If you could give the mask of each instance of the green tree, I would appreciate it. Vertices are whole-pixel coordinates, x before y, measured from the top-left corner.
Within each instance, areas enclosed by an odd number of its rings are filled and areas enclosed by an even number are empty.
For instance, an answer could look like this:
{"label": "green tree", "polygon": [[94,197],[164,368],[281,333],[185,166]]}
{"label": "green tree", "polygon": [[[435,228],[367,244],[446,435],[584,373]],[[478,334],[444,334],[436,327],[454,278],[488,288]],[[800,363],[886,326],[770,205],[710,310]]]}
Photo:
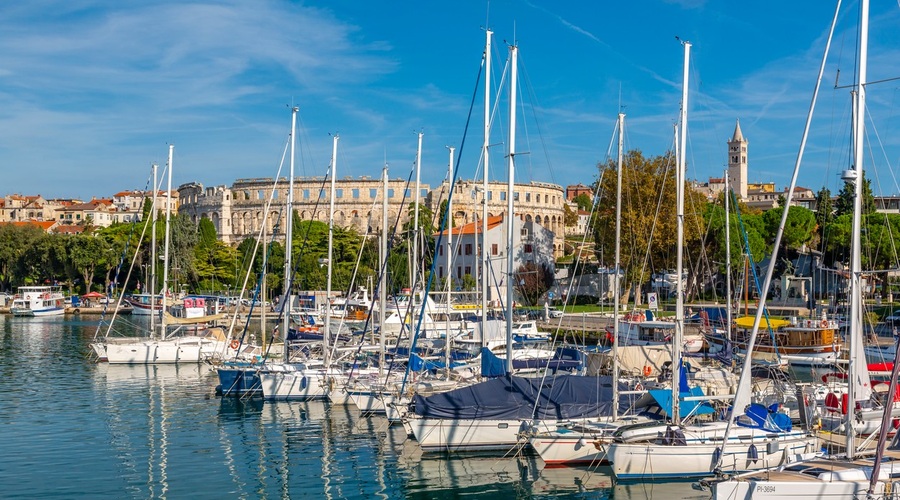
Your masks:
{"label": "green tree", "polygon": [[[676,254],[676,196],[674,155],[670,154],[646,159],[638,149],[625,153],[623,173],[621,223],[621,263],[626,275],[626,283],[635,288],[649,281],[651,269],[675,268]],[[602,165],[597,188],[598,200],[591,225],[597,249],[611,249],[615,247],[617,164],[612,160]],[[684,243],[689,248],[700,244],[702,210],[685,210]],[[703,207],[706,202],[704,196],[685,185],[685,207]],[[606,266],[611,264],[612,251],[607,251],[603,256],[598,251],[598,259],[607,258]]]}
{"label": "green tree", "polygon": [[[836,216],[847,214],[852,214],[855,191],[855,187],[853,183],[845,183],[838,194],[834,204],[835,212]],[[871,189],[871,184],[864,171],[862,185],[862,214],[865,215],[875,213],[875,209],[874,196]]]}
{"label": "green tree", "polygon": [[[70,277],[78,276],[83,280],[85,293],[90,292],[97,271],[101,268],[105,268],[107,264],[105,260],[109,255],[108,243],[101,237],[90,236],[81,234],[66,238],[66,244],[67,262],[71,267]],[[105,293],[105,281],[103,285]]]}
{"label": "green tree", "polygon": [[[576,205],[579,210],[591,211],[592,206],[593,202],[590,196],[586,193],[580,193],[572,200]],[[599,168],[603,168],[602,163]]]}
{"label": "green tree", "polygon": [[[816,223],[815,214],[805,207],[793,206],[789,209],[784,229],[781,243],[787,249],[798,250],[811,241],[815,234]],[[784,212],[783,207],[776,207],[765,212],[763,216],[767,231],[771,238],[769,245],[773,244]]]}
{"label": "green tree", "polygon": [[44,233],[37,225],[30,225],[0,224],[0,289],[11,290],[16,286],[23,283],[23,272],[25,267],[22,260],[26,249],[35,240],[41,237]]}
{"label": "green tree", "polygon": [[564,223],[566,227],[573,227],[577,225],[578,219],[578,211],[571,208],[568,203],[564,203]]}

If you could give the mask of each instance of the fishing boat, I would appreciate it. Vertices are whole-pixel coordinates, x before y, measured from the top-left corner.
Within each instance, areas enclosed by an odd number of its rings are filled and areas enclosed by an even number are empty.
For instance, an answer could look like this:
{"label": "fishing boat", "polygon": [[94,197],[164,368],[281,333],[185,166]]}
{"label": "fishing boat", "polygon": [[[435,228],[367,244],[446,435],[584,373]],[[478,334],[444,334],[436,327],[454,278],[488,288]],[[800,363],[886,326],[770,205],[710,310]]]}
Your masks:
{"label": "fishing boat", "polygon": [[37,317],[61,315],[65,313],[65,297],[58,286],[23,286],[17,288],[17,292],[11,304],[10,311],[14,316],[31,317]]}
{"label": "fishing boat", "polygon": [[[753,356],[759,360],[772,361],[778,359],[784,360],[793,365],[830,365],[835,363],[839,358],[843,343],[840,337],[838,323],[824,314],[816,319],[764,319],[761,328],[772,330],[757,339],[752,348]],[[749,350],[748,343],[755,319],[752,315],[735,319],[731,343],[740,355],[746,355]],[[724,349],[725,337],[716,335],[707,339],[714,348]]]}
{"label": "fishing boat", "polygon": [[137,294],[131,294],[124,297],[123,302],[131,306],[133,315],[147,316],[155,314],[158,315],[163,311],[163,300],[162,296],[158,294],[139,293]]}

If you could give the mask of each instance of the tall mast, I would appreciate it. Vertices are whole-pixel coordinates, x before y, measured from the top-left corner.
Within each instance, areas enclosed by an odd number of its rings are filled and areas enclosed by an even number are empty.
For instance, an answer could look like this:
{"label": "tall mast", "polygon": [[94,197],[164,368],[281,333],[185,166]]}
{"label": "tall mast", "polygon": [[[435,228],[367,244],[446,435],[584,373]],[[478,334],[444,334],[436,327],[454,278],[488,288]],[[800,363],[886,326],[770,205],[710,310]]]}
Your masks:
{"label": "tall mast", "polygon": [[[851,235],[851,285],[850,337],[848,399],[851,409],[857,400],[869,397],[870,385],[869,376],[864,361],[864,351],[862,331],[862,320],[861,229],[863,170],[863,153],[865,129],[865,103],[867,76],[867,51],[869,4],[867,0],[862,0],[860,14],[858,83],[855,90],[853,134],[854,143],[853,156],[853,173],[844,178],[854,183],[854,191],[853,218]],[[846,447],[848,459],[853,459],[855,452],[855,441],[853,425],[854,413],[848,410],[846,428]]]}
{"label": "tall mast", "polygon": [[507,345],[506,368],[508,374],[512,374],[513,369],[512,362],[512,348],[513,338],[512,331],[514,284],[515,279],[514,270],[513,248],[515,219],[514,211],[515,147],[516,119],[517,55],[517,45],[510,45],[511,73],[509,92],[509,112],[510,116],[508,162],[507,205],[506,226],[507,231],[506,268],[506,341]]}
{"label": "tall mast", "polygon": [[339,137],[336,133],[333,138],[333,146],[330,177],[329,208],[329,223],[328,236],[327,259],[326,300],[327,307],[325,319],[325,331],[323,337],[323,349],[324,363],[327,369],[330,361],[329,342],[331,319],[331,294],[332,290],[333,250],[334,212],[336,185],[337,143],[338,144]]}
{"label": "tall mast", "polygon": [[150,295],[149,300],[151,310],[150,319],[150,333],[151,337],[155,337],[156,333],[156,325],[157,315],[156,306],[157,302],[156,293],[156,287],[157,275],[156,271],[157,261],[157,245],[156,226],[158,219],[158,208],[157,204],[158,196],[158,180],[157,176],[158,170],[158,166],[155,162],[152,166],[153,184],[153,190],[152,192],[153,200],[151,204],[152,211],[151,218],[151,243],[150,272],[150,278],[147,289]]}
{"label": "tall mast", "polygon": [[482,313],[481,334],[482,347],[485,347],[484,328],[488,316],[489,284],[489,251],[486,238],[488,222],[488,204],[489,158],[488,151],[490,131],[491,63],[491,42],[492,32],[488,29],[486,33],[486,43],[483,61],[485,69],[484,102],[484,121],[482,154],[483,170],[481,246],[481,309]]}
{"label": "tall mast", "polygon": [[296,118],[299,108],[295,106],[291,108],[292,114],[291,120],[290,149],[290,161],[288,186],[286,200],[285,242],[284,287],[282,303],[282,336],[284,344],[284,360],[289,361],[289,347],[288,342],[290,322],[291,293],[292,285],[292,266],[291,262],[292,252],[293,196],[295,157],[296,127]]}
{"label": "tall mast", "polygon": [[[423,133],[419,131],[416,158],[416,175],[414,201],[414,218],[413,241],[413,249],[412,260],[414,272],[410,274],[410,284],[417,282],[416,278],[419,274],[420,264],[419,257],[419,241],[420,237],[419,218],[420,185],[421,163],[422,141]],[[410,304],[414,303],[411,296]],[[413,291],[413,297],[416,291]]]}
{"label": "tall mast", "polygon": [[452,239],[453,219],[452,193],[454,186],[453,168],[455,147],[449,146],[448,180],[449,188],[447,210],[445,215],[447,236],[446,250],[446,285],[447,289],[446,302],[445,327],[445,367],[450,368],[450,353],[451,333],[450,329],[451,291],[452,275],[450,271],[452,264]]}
{"label": "tall mast", "polygon": [[168,275],[169,263],[170,242],[171,202],[171,193],[173,158],[174,145],[170,144],[168,154],[167,179],[166,206],[165,238],[164,257],[163,282],[163,286],[162,307],[160,323],[161,327],[161,337],[165,338],[166,334],[165,325],[165,314],[167,307]]}
{"label": "tall mast", "polygon": [[673,413],[672,418],[676,424],[680,422],[680,410],[679,397],[681,389],[680,385],[681,355],[684,330],[684,283],[682,278],[683,268],[684,216],[685,151],[686,147],[689,63],[691,42],[683,41],[684,51],[684,59],[682,101],[680,123],[680,129],[678,163],[676,178],[677,208],[676,218],[677,224],[676,280],[676,303],[675,332],[672,349],[673,354],[672,389]]}
{"label": "tall mast", "polygon": [[[724,188],[725,198],[725,229],[726,251],[725,273],[726,279],[726,338],[730,345],[731,339],[732,313],[731,278],[731,255],[730,232],[730,198],[731,196],[728,172],[727,169],[724,174],[725,190]],[[734,365],[734,361],[732,356],[732,368]]]}
{"label": "tall mast", "polygon": [[612,386],[613,390],[612,405],[612,416],[617,419],[619,407],[618,401],[619,397],[618,385],[619,371],[618,351],[619,343],[619,322],[620,286],[619,280],[620,272],[621,211],[623,167],[624,125],[625,113],[618,113],[618,144],[617,169],[616,224],[614,278],[614,284],[613,347],[613,373]]}
{"label": "tall mast", "polygon": [[384,373],[386,335],[384,327],[387,314],[385,309],[387,304],[387,267],[385,264],[387,260],[388,234],[388,168],[386,163],[383,167],[382,178],[382,231],[380,243],[380,271],[382,275],[379,288],[379,343],[380,347],[379,354],[379,377],[383,377]]}

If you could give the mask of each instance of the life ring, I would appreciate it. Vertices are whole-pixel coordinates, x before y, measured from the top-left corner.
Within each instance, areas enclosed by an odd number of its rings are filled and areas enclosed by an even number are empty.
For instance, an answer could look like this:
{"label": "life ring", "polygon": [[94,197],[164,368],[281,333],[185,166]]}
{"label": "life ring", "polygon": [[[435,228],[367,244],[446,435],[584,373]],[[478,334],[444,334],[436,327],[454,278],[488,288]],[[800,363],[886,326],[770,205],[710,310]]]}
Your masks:
{"label": "life ring", "polygon": [[820,325],[822,328],[826,328],[828,325],[828,321],[826,320],[822,320]]}
{"label": "life ring", "polygon": [[237,339],[233,339],[230,344],[230,346],[232,349],[236,350],[238,349],[240,345],[240,341]]}
{"label": "life ring", "polygon": [[644,388],[643,386],[639,381],[636,385],[635,383],[634,390],[636,391],[640,391],[644,390]]}
{"label": "life ring", "polygon": [[649,377],[651,375],[652,371],[652,369],[649,365],[645,365],[643,368],[643,374],[645,377]]}

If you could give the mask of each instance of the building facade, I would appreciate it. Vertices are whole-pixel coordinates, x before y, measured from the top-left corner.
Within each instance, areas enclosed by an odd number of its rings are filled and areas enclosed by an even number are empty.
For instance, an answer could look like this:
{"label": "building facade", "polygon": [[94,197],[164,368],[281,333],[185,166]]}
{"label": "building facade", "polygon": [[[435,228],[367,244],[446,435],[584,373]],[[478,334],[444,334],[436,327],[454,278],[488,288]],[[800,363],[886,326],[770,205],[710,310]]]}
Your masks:
{"label": "building facade", "polygon": [[[483,272],[488,272],[490,287],[487,300],[505,299],[508,281],[507,276],[507,259],[512,255],[514,271],[533,263],[537,269],[546,269],[551,275],[555,274],[553,253],[555,234],[533,221],[524,221],[519,217],[512,217],[513,231],[512,246],[507,249],[507,219],[503,214],[488,217],[487,231],[482,239],[482,221],[475,221],[452,228],[451,241],[453,250],[452,258],[448,269],[446,258],[447,249],[443,245],[437,249],[436,264],[437,277],[443,279],[449,275],[455,285],[459,285],[467,274],[480,283]],[[482,251],[486,251],[490,269],[484,270]],[[443,241],[447,241],[448,231],[442,233]]]}
{"label": "building facade", "polygon": [[[221,240],[234,246],[249,236],[261,237],[262,233],[283,241],[284,212],[287,196],[287,179],[257,178],[236,180],[231,186],[204,187],[201,183],[187,183],[178,187],[181,203],[180,210],[188,214],[195,223],[206,217],[212,222]],[[341,227],[352,228],[361,234],[380,234],[382,226],[383,178],[364,177],[336,179],[334,223]],[[514,191],[516,215],[526,222],[535,222],[551,231],[561,234],[564,229],[564,194],[560,185],[532,182],[527,184],[516,184]],[[330,183],[323,177],[294,179],[293,206],[300,219],[328,222]],[[481,184],[475,181],[458,181],[453,196],[453,218],[457,226],[480,220],[482,203]],[[406,179],[387,179],[388,225],[400,227],[409,220],[409,209],[415,199],[414,189]],[[449,196],[445,182],[433,191],[428,184],[420,184],[420,203],[428,207],[435,216],[434,227],[441,225],[436,219],[441,203]],[[507,183],[491,182],[487,195],[489,218],[506,212]],[[561,252],[561,244],[551,252]]]}

